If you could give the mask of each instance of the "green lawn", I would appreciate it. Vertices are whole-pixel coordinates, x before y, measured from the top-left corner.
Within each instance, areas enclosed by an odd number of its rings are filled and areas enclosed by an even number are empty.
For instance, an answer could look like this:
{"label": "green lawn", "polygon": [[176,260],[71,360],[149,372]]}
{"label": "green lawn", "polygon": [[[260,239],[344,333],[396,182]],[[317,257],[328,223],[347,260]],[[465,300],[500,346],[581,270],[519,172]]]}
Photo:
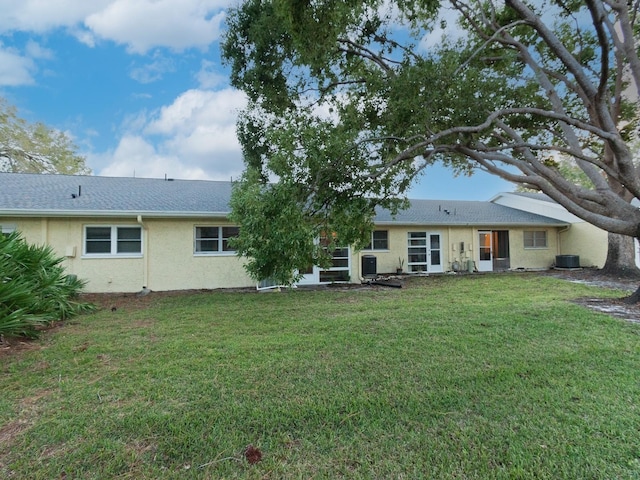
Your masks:
{"label": "green lawn", "polygon": [[[41,338],[42,348],[0,358],[0,478],[48,479],[175,478],[380,478],[489,479],[493,478],[604,479],[640,478],[640,327],[587,310],[567,300],[582,296],[623,295],[533,274],[420,277],[402,289],[298,290],[273,293],[214,292],[154,298],[148,308],[125,307],[83,316]],[[261,462],[250,465],[242,454],[249,443],[263,453]]]}

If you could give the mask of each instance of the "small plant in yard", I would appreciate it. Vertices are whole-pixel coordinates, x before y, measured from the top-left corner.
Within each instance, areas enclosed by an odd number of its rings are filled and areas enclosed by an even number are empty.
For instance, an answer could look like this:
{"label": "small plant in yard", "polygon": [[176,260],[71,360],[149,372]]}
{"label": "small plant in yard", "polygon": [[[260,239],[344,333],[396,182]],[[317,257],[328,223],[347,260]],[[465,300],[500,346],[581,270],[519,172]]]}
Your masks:
{"label": "small plant in yard", "polygon": [[49,246],[29,245],[17,232],[6,236],[0,234],[0,335],[36,337],[39,329],[58,320],[63,320],[79,313],[91,310],[92,306],[78,299],[78,294],[84,286],[84,282],[71,275],[67,275],[61,265],[62,259],[57,257]]}

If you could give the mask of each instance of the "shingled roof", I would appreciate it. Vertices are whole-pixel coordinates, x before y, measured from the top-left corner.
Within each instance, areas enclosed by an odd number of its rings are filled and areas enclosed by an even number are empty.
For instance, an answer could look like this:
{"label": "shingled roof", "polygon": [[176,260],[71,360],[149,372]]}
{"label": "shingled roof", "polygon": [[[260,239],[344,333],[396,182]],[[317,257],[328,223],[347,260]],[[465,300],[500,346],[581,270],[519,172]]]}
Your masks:
{"label": "shingled roof", "polygon": [[[137,215],[163,217],[222,217],[228,216],[232,182],[212,181],[133,178],[4,173],[0,173],[0,215],[11,216],[120,216]],[[523,226],[534,225],[562,226],[567,224],[554,219],[485,201],[457,201],[411,200],[409,208],[400,212],[394,217],[386,210],[378,210],[375,221],[379,224],[425,225]]]}
{"label": "shingled roof", "polygon": [[68,216],[89,215],[96,216],[143,215],[152,216],[226,216],[229,212],[229,203],[232,182],[186,180],[55,175],[0,173],[0,214],[6,214]]}
{"label": "shingled roof", "polygon": [[409,208],[401,211],[394,217],[387,211],[381,210],[376,213],[376,224],[430,225],[457,226],[514,226],[544,225],[553,226],[559,226],[566,225],[566,223],[555,219],[505,206],[496,204],[486,201],[465,201],[411,200]]}

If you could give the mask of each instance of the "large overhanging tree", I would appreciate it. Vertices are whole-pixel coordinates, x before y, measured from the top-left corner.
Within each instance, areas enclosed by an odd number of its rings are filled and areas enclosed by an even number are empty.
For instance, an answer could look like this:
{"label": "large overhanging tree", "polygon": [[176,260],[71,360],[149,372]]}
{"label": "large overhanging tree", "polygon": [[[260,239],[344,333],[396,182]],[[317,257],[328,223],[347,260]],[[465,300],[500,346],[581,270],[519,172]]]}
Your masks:
{"label": "large overhanging tree", "polygon": [[[640,211],[629,202],[640,197],[640,180],[629,143],[637,128],[640,61],[636,45],[638,1],[461,1],[347,1],[249,0],[230,11],[222,55],[232,67],[232,84],[247,93],[251,103],[238,122],[247,170],[234,195],[234,214],[242,226],[238,249],[250,257],[249,270],[260,278],[322,260],[322,248],[311,246],[315,237],[332,231],[337,242],[350,243],[366,236],[376,204],[393,208],[421,169],[438,161],[463,174],[479,169],[543,192],[580,218],[612,233],[640,237]],[[456,17],[460,36],[442,40],[435,46],[427,46],[422,40],[445,20]],[[591,182],[584,187],[564,177],[557,155],[570,156]]]}
{"label": "large overhanging tree", "polygon": [[19,173],[50,173],[73,174],[87,174],[91,173],[90,169],[86,166],[84,157],[76,153],[77,149],[70,138],[63,132],[51,128],[40,122],[30,123],[18,116],[17,109],[4,99],[0,97],[0,171]]}
{"label": "large overhanging tree", "polygon": [[[640,277],[640,270],[636,265],[636,244],[633,237],[609,232],[608,235],[608,244],[606,261],[602,269],[604,273],[621,277],[636,278]],[[590,188],[592,187],[591,182],[573,160],[566,157],[559,157],[559,168],[566,179]],[[640,159],[638,156],[638,142],[636,141],[633,150],[637,164]],[[526,191],[528,190],[519,185],[518,190]]]}

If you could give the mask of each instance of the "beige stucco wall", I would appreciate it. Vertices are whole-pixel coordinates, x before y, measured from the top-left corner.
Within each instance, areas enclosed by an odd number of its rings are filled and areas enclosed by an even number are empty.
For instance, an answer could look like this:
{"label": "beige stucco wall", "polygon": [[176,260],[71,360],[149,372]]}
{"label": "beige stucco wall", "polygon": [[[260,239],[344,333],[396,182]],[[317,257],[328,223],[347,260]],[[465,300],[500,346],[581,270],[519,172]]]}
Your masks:
{"label": "beige stucco wall", "polygon": [[184,220],[167,219],[163,220],[152,219],[144,221],[148,243],[147,249],[149,288],[154,290],[232,288],[239,287],[255,286],[255,282],[246,273],[242,266],[242,261],[233,252],[207,255],[194,254],[194,226],[213,225],[219,226],[230,225],[227,221],[218,219]]}
{"label": "beige stucco wall", "polygon": [[606,260],[608,249],[608,236],[607,232],[588,223],[584,222],[576,222],[571,225],[569,229],[560,234],[559,254],[566,255],[579,255],[580,259],[580,265],[583,267],[594,267],[602,268]]}
{"label": "beige stucco wall", "polygon": [[241,261],[233,253],[216,255],[194,255],[193,237],[195,225],[227,225],[228,222],[217,219],[187,220],[163,219],[143,219],[143,255],[130,258],[107,257],[95,258],[83,256],[83,233],[85,225],[138,225],[136,218],[114,218],[104,219],[78,218],[74,219],[58,218],[43,219],[23,218],[2,218],[0,225],[15,225],[28,242],[36,244],[49,244],[59,256],[64,257],[63,264],[68,272],[88,281],[86,292],[136,292],[145,287],[155,291],[183,289],[205,289],[254,286],[255,282],[244,272]]}
{"label": "beige stucco wall", "polygon": [[559,204],[548,201],[526,197],[513,193],[500,193],[491,202],[557,219],[570,224],[569,230],[561,227],[557,255],[579,255],[581,267],[594,267],[602,268],[606,260],[608,248],[608,239],[605,231],[585,222],[578,217],[570,213]]}
{"label": "beige stucco wall", "polygon": [[[558,241],[558,228],[526,227],[509,228],[497,226],[478,229],[474,227],[452,227],[428,228],[417,226],[380,226],[376,229],[388,231],[389,250],[369,250],[353,253],[352,278],[362,278],[362,255],[372,255],[376,257],[377,274],[395,273],[399,263],[399,259],[404,259],[404,271],[407,272],[408,238],[408,232],[412,231],[436,233],[441,234],[441,245],[442,265],[444,273],[452,270],[455,262],[461,270],[466,270],[468,260],[473,260],[476,267],[480,258],[477,246],[479,231],[504,230],[509,230],[510,260],[510,269],[543,269],[551,267],[555,260],[555,256],[561,253]],[[548,244],[546,248],[532,249],[524,249],[524,230],[547,230]],[[464,251],[460,250],[461,242],[464,242]]]}
{"label": "beige stucco wall", "polygon": [[[511,269],[544,269],[552,267],[555,261],[555,257],[558,253],[558,229],[554,228],[526,227],[526,228],[509,229],[510,257],[510,265]],[[537,248],[524,248],[524,231],[547,231],[547,247]]]}
{"label": "beige stucco wall", "polygon": [[[70,219],[64,218],[0,218],[0,225],[15,225],[30,243],[51,245],[57,254],[65,258],[64,265],[70,273],[88,281],[87,292],[138,292],[145,286],[154,291],[185,289],[206,289],[255,286],[255,282],[248,276],[242,266],[242,260],[232,253],[226,254],[194,255],[194,227],[204,225],[230,225],[225,219],[169,219],[143,218],[143,255],[131,258],[90,258],[82,255],[84,225],[139,225],[136,217],[103,219],[83,218]],[[465,270],[469,259],[478,264],[478,230],[509,230],[511,268],[537,269],[550,267],[558,254],[580,255],[581,266],[603,266],[606,254],[606,233],[586,223],[577,223],[568,228],[547,228],[548,247],[540,249],[524,249],[523,234],[524,230],[541,230],[541,227],[526,227],[508,228],[496,226],[479,229],[472,227],[450,227],[430,228],[408,225],[384,225],[376,228],[388,231],[389,249],[351,252],[351,282],[359,282],[362,277],[362,255],[376,256],[377,274],[395,273],[401,258],[404,262],[403,269],[407,272],[408,232],[415,231],[441,234],[441,259],[443,272],[451,271],[455,261],[461,270]],[[460,251],[460,242],[464,242],[465,251]]]}

